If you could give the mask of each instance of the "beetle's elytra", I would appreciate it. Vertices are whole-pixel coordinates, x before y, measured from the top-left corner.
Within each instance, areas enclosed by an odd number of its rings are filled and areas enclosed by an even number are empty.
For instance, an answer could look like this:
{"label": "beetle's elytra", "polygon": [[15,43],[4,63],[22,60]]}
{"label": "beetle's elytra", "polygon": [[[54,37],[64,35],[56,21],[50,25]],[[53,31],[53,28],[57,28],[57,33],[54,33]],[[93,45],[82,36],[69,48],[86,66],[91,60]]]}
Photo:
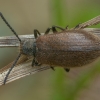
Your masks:
{"label": "beetle's elytra", "polygon": [[38,49],[36,55],[36,60],[37,58],[38,62],[48,64],[54,66],[59,66],[67,68],[74,67],[79,67],[89,63],[96,59],[96,58],[100,56],[100,39],[96,36],[83,30],[65,30],[67,31],[58,32],[55,34],[50,34],[38,37],[36,41],[36,45]]}
{"label": "beetle's elytra", "polygon": [[[53,67],[58,66],[62,67],[66,69],[66,71],[69,71],[69,68],[74,67],[78,67],[83,66],[92,62],[97,58],[100,56],[100,38],[95,35],[92,33],[88,32],[84,30],[83,29],[88,26],[94,25],[100,23],[100,16],[98,16],[82,24],[77,25],[74,29],[64,29],[60,27],[56,26],[51,27],[53,28],[48,28],[45,33],[42,37],[38,30],[34,30],[34,36],[36,39],[36,41],[34,42],[29,40],[23,41],[19,38],[17,34],[14,30],[9,24],[1,13],[0,14],[0,15],[3,20],[6,24],[16,36],[20,42],[20,52],[18,56],[13,64],[11,68],[7,74],[5,78],[4,83],[5,85],[8,76],[10,73],[10,72],[16,64],[21,55],[33,56],[32,66],[36,65],[38,66],[42,64],[46,64],[50,65],[53,70]],[[61,31],[62,32],[57,32],[56,28],[60,29]],[[51,29],[53,32],[53,34],[48,34]]]}

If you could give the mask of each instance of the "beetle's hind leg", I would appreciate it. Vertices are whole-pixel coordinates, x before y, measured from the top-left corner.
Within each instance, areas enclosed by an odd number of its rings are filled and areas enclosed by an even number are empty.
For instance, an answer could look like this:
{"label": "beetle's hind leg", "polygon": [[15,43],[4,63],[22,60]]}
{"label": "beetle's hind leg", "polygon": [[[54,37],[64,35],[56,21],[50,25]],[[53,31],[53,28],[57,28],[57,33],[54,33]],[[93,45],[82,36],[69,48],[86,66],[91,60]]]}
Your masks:
{"label": "beetle's hind leg", "polygon": [[47,29],[45,33],[46,34],[48,34],[50,31],[51,30],[54,32],[52,33],[57,33],[56,27],[57,28],[63,31],[66,30],[61,27],[57,26],[52,26],[52,27]]}

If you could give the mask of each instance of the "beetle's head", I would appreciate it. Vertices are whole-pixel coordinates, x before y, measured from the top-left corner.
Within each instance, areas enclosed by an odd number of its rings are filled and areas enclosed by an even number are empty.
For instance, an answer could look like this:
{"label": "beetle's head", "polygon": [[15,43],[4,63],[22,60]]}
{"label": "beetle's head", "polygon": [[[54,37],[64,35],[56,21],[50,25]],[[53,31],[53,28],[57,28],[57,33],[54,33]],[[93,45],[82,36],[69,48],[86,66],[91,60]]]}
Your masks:
{"label": "beetle's head", "polygon": [[28,41],[24,41],[21,45],[20,48],[21,46],[21,50],[22,54],[28,55],[31,56],[35,56],[36,52],[36,42],[31,40],[26,40]]}

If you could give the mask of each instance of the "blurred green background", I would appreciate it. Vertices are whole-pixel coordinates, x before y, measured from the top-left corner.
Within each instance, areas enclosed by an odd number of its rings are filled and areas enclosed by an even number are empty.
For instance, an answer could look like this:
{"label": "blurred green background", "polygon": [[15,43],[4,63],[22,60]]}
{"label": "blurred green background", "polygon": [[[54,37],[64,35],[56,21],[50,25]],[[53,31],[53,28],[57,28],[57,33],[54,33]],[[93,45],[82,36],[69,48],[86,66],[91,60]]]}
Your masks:
{"label": "blurred green background", "polygon": [[[22,78],[4,86],[0,86],[0,100],[100,100],[99,98],[100,92],[100,64],[98,59],[96,62],[90,65],[84,66],[86,67],[71,69],[70,73],[66,73],[63,69],[59,68],[56,68],[56,71],[49,70],[45,71],[29,76]],[[10,24],[15,30],[18,34],[33,34],[33,29],[37,29],[41,32],[45,32],[45,30],[53,25],[57,25],[59,26],[66,27],[68,24],[70,28],[73,27],[79,23],[85,22],[86,21],[96,16],[100,15],[100,0],[40,0],[7,0],[0,0],[0,12],[2,12],[5,17]],[[16,48],[0,48],[0,67],[2,67],[6,65],[10,62],[15,59],[17,54],[18,54],[18,49]],[[0,21],[0,36],[4,36],[13,35],[9,28],[4,23],[1,18]],[[100,27],[100,25],[96,25],[98,26],[91,26],[94,27]]]}

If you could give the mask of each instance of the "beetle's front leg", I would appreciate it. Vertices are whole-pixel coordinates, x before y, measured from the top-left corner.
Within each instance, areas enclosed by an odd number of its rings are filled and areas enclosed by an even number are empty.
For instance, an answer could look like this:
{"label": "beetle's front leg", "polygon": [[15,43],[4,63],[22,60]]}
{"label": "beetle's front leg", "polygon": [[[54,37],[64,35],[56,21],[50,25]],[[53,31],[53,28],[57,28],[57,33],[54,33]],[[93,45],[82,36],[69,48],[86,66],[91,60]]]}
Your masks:
{"label": "beetle's front leg", "polygon": [[34,35],[35,39],[39,36],[37,35],[42,35],[40,33],[36,28],[34,31]]}
{"label": "beetle's front leg", "polygon": [[[33,51],[33,55],[34,57],[32,62],[32,66],[39,66],[40,65],[36,59],[36,55]],[[34,35],[35,39],[39,36],[37,35],[41,35],[39,31],[36,29],[34,31]]]}

